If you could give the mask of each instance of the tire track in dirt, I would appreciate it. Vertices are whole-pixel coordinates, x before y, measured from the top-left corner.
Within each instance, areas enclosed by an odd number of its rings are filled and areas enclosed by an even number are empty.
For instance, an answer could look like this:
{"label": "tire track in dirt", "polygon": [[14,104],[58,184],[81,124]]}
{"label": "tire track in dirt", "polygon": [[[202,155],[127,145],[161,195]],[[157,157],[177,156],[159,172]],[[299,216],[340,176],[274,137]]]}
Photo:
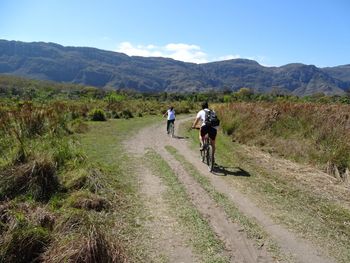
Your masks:
{"label": "tire track in dirt", "polygon": [[257,262],[262,263],[273,262],[272,258],[269,257],[265,249],[257,249],[252,241],[247,239],[246,235],[242,232],[242,228],[228,219],[223,209],[217,205],[215,201],[212,200],[204,189],[189,175],[180,162],[174,159],[172,155],[162,149],[157,150],[168,163],[185,187],[191,198],[192,202],[201,214],[204,216],[220,239],[224,242],[225,246],[229,253],[232,262]]}
{"label": "tire track in dirt", "polygon": [[[332,263],[336,261],[324,255],[321,250],[315,247],[308,241],[298,237],[283,226],[277,224],[257,206],[245,196],[236,189],[235,189],[219,176],[213,176],[213,174],[209,173],[207,168],[200,160],[199,155],[190,150],[186,140],[174,140],[172,141],[167,141],[169,145],[175,147],[186,159],[188,161],[192,163],[200,173],[210,180],[211,184],[216,188],[216,190],[228,196],[241,212],[247,216],[256,220],[264,229],[278,244],[284,253],[292,256],[297,262],[308,263]],[[177,126],[181,122],[186,120],[177,121]],[[153,128],[153,134],[155,129]]]}
{"label": "tire track in dirt", "polygon": [[[167,136],[160,125],[156,125],[142,130],[130,141],[128,141],[128,147],[132,153],[144,154],[148,148],[152,148],[166,160],[186,189],[190,197],[192,202],[199,211],[207,220],[216,234],[223,242],[232,262],[245,263],[256,263],[275,262],[268,254],[265,248],[258,249],[253,242],[246,237],[245,233],[242,233],[240,226],[232,222],[227,217],[223,209],[216,204],[209,196],[203,188],[190,176],[179,162],[163,148],[167,145],[182,144],[179,140],[174,139]],[[149,191],[147,187],[144,190]],[[193,261],[184,261],[188,263]],[[186,151],[190,152],[187,147]]]}
{"label": "tire track in dirt", "polygon": [[160,178],[152,173],[146,166],[138,167],[138,174],[143,175],[139,177],[141,194],[150,214],[150,216],[146,222],[146,228],[149,229],[152,234],[153,252],[159,256],[165,256],[169,261],[166,262],[198,262],[191,250],[185,243],[183,233],[177,230],[179,226],[178,222],[170,214],[168,210],[169,208],[163,197],[163,193],[166,192],[166,188],[162,183]]}
{"label": "tire track in dirt", "polygon": [[167,188],[161,181],[161,179],[150,170],[143,162],[142,157],[145,153],[145,147],[144,140],[137,135],[135,138],[124,142],[125,146],[129,153],[138,158],[135,172],[138,173],[140,193],[143,198],[146,207],[150,215],[146,221],[145,227],[148,229],[151,234],[152,252],[153,253],[152,257],[159,257],[154,260],[159,263],[165,261],[161,257],[166,257],[166,262],[172,263],[183,262],[199,262],[195,255],[185,242],[190,238],[181,232],[177,221],[169,212],[169,207],[163,195]]}

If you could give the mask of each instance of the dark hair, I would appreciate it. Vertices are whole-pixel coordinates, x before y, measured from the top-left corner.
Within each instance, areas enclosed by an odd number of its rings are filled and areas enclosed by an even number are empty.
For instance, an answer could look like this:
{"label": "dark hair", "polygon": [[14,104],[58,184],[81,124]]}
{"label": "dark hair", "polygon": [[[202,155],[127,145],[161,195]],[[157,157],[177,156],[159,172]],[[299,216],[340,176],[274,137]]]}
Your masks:
{"label": "dark hair", "polygon": [[171,112],[174,108],[173,106],[170,106],[170,107]]}
{"label": "dark hair", "polygon": [[202,109],[207,109],[208,107],[208,102],[203,102],[202,105]]}

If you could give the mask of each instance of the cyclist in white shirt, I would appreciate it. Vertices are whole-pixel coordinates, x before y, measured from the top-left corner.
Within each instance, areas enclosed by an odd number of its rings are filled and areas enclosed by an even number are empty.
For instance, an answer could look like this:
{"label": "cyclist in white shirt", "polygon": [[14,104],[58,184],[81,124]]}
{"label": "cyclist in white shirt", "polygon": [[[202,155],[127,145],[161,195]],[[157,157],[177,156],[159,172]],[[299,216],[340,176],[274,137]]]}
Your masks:
{"label": "cyclist in white shirt", "polygon": [[163,116],[164,118],[167,114],[167,126],[166,130],[169,135],[169,127],[171,122],[174,126],[175,118],[175,111],[173,107],[174,106],[170,106],[168,110],[163,114]]}
{"label": "cyclist in white shirt", "polygon": [[201,151],[204,144],[204,139],[206,134],[208,134],[209,138],[211,139],[211,143],[213,151],[213,155],[215,152],[215,141],[217,133],[217,127],[207,126],[205,123],[206,111],[209,111],[208,104],[209,103],[205,102],[203,103],[202,104],[202,110],[200,110],[197,114],[196,118],[192,126],[192,128],[194,128],[198,125],[196,124],[201,121],[202,124],[201,125],[199,133],[199,138],[201,145]]}

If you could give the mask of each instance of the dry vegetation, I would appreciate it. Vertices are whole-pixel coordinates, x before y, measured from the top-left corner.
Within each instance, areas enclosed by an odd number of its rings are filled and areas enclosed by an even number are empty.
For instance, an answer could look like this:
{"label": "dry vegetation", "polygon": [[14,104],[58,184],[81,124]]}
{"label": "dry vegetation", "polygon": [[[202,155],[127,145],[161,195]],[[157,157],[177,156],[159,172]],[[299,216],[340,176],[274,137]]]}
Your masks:
{"label": "dry vegetation", "polygon": [[346,182],[349,180],[350,158],[350,106],[346,105],[284,102],[278,103],[244,103],[234,103],[218,106],[217,111],[222,121],[222,127],[225,133],[232,136],[232,139],[241,143],[260,146],[265,150],[301,162],[313,164],[322,168],[329,173]]}
{"label": "dry vegetation", "polygon": [[[132,118],[163,113],[171,103],[178,114],[191,112],[199,106],[197,97],[193,100],[169,101],[150,97],[140,98],[112,92],[101,98],[90,97],[79,100],[54,99],[46,101],[21,101],[17,99],[0,99],[0,262],[125,262],[129,260],[123,243],[110,233],[106,214],[128,208],[122,192],[114,191],[108,172],[96,164],[87,162],[86,155],[79,146],[75,134],[87,132],[88,127],[85,120],[107,120],[111,118]],[[236,103],[217,106],[224,131],[238,141],[244,143],[259,145],[271,152],[276,152],[289,158],[320,165],[329,172],[345,181],[350,165],[350,128],[350,105],[298,104],[297,103]]]}
{"label": "dry vegetation", "polygon": [[[160,102],[151,97],[146,100],[112,92],[105,94],[103,98],[95,98],[99,93],[95,90],[96,94],[74,100],[60,99],[43,99],[52,91],[39,88],[30,91],[35,100],[0,99],[0,262],[126,262],[127,257],[121,241],[111,234],[109,222],[103,219],[107,214],[117,212],[125,202],[123,194],[115,191],[115,187],[110,184],[112,178],[97,164],[91,163],[79,146],[75,133],[83,133],[89,130],[85,120],[105,121],[111,118],[122,118],[126,119],[148,115],[156,115],[164,112],[170,104],[170,102]],[[193,109],[194,104],[186,101],[171,103],[177,109],[177,113],[187,113]],[[28,93],[25,87],[23,95]]]}
{"label": "dry vegetation", "polygon": [[83,133],[85,126],[78,118],[87,117],[90,108],[80,103],[55,102],[43,104],[28,102],[3,102],[0,106],[0,143],[1,147],[0,174],[0,262],[125,262],[127,258],[122,247],[116,239],[110,236],[104,224],[99,218],[98,213],[107,212],[112,205],[108,192],[109,186],[103,170],[86,163],[84,153],[79,150],[74,134],[75,129]]}

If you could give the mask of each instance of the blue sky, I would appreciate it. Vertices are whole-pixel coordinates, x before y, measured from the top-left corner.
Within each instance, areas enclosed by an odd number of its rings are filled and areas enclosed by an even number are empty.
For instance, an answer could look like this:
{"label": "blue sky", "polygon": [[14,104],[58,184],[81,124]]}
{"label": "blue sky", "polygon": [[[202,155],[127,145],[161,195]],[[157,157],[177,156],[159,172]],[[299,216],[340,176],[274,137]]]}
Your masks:
{"label": "blue sky", "polygon": [[350,64],[350,0],[204,0],[75,0],[0,0],[0,39],[17,40],[28,42],[36,41],[53,42],[68,46],[87,46],[126,53],[130,55],[153,56],[165,56],[180,60],[201,63],[234,58],[246,58],[253,59],[264,65],[277,66],[297,62],[316,65],[322,67]]}

